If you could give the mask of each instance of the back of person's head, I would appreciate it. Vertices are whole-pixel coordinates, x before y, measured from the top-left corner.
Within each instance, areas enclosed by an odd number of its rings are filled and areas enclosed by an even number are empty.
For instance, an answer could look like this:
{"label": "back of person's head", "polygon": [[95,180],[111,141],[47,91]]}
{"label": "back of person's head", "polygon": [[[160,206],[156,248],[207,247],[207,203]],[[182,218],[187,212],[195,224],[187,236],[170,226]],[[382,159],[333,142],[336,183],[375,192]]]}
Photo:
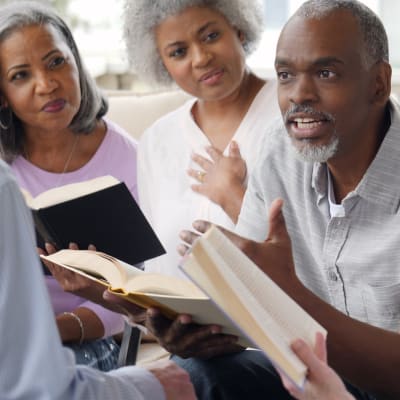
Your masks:
{"label": "back of person's head", "polygon": [[[16,31],[28,26],[44,25],[48,24],[58,31],[65,40],[73,55],[78,69],[81,94],[81,103],[78,111],[71,122],[70,129],[76,133],[88,133],[92,131],[96,124],[96,120],[102,117],[108,111],[108,104],[83,64],[83,62],[75,41],[69,28],[66,24],[55,12],[52,8],[43,4],[32,1],[14,1],[6,4],[0,7],[0,44]],[[1,104],[0,111],[0,134],[1,156],[9,161],[22,152],[24,132],[21,122],[9,108]]]}
{"label": "back of person's head", "polygon": [[147,81],[161,85],[168,86],[174,83],[164,66],[156,46],[155,33],[155,28],[168,17],[177,15],[190,7],[204,7],[211,8],[221,13],[231,25],[243,33],[244,37],[243,46],[246,54],[250,54],[257,46],[263,31],[263,10],[262,3],[258,0],[140,0],[125,0],[124,11],[124,37],[129,61],[137,74]]}
{"label": "back of person's head", "polygon": [[389,52],[387,35],[384,27],[378,16],[369,8],[364,4],[356,0],[308,0],[300,6],[293,16],[293,18],[298,17],[309,19],[321,19],[341,10],[349,11],[357,21],[362,35],[365,46],[365,60],[366,66],[370,66],[380,61],[389,62]]}

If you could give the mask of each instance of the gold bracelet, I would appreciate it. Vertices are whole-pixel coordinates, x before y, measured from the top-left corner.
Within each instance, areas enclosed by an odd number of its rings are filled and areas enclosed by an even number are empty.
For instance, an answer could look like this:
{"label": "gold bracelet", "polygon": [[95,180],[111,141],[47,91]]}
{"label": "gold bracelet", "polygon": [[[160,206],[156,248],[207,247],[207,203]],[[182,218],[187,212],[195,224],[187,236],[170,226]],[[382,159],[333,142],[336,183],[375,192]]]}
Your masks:
{"label": "gold bracelet", "polygon": [[81,345],[83,343],[85,336],[84,326],[82,321],[80,317],[76,314],[72,312],[63,312],[62,315],[67,315],[72,317],[78,322],[80,329],[80,338],[78,344]]}

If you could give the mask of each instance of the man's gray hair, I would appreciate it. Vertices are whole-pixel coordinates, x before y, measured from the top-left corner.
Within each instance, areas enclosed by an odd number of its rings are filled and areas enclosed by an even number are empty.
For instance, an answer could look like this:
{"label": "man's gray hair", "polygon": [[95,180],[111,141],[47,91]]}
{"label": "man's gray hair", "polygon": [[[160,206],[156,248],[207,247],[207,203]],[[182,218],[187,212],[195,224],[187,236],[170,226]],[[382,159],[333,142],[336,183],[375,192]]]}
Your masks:
{"label": "man's gray hair", "polygon": [[387,34],[381,21],[375,13],[364,4],[356,0],[309,0],[300,6],[292,17],[300,17],[308,19],[321,19],[339,10],[347,10],[355,17],[359,24],[360,30],[362,34],[365,47],[366,60],[364,60],[367,66],[371,66],[377,62],[382,61],[389,62],[389,51]]}
{"label": "man's gray hair", "polygon": [[258,0],[125,0],[124,11],[124,37],[126,45],[128,58],[131,65],[140,77],[150,82],[165,86],[173,85],[173,81],[164,66],[156,45],[155,28],[168,17],[177,15],[189,7],[196,6],[211,8],[221,13],[229,22],[233,26],[242,32],[245,40],[243,45],[246,54],[250,54],[257,46],[264,28],[263,22],[264,18],[262,3]]}
{"label": "man's gray hair", "polygon": [[[69,28],[63,20],[55,13],[53,9],[41,3],[30,1],[19,1],[17,2],[12,2],[0,7],[0,43],[5,40],[13,33],[26,26],[39,25],[50,25],[58,31],[70,49],[77,65],[81,94],[81,103],[78,112],[74,117],[69,128],[76,134],[89,133],[94,129],[97,120],[101,118],[108,111],[108,104],[92,78],[84,66],[75,41]],[[0,118],[3,122],[0,125],[0,157],[10,161],[23,151],[24,141],[24,133],[22,123],[12,111],[9,107],[0,107]]]}

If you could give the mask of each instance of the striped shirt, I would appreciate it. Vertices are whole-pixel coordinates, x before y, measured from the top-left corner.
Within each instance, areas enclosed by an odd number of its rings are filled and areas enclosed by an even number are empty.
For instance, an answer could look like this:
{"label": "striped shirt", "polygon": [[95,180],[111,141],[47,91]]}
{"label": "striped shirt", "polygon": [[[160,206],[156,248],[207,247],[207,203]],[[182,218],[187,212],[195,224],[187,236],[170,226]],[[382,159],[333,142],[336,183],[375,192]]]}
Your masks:
{"label": "striped shirt", "polygon": [[296,158],[284,127],[280,127],[270,136],[264,152],[250,180],[236,230],[239,235],[261,241],[265,239],[268,228],[267,217],[269,206],[276,197],[284,198],[284,216],[292,242],[296,273],[303,283],[319,297],[347,315],[370,324],[391,330],[399,330],[400,322],[400,111],[397,105],[391,103],[391,126],[375,158],[354,191],[350,192],[342,202],[343,212],[330,217],[327,165],[323,163],[305,163]]}

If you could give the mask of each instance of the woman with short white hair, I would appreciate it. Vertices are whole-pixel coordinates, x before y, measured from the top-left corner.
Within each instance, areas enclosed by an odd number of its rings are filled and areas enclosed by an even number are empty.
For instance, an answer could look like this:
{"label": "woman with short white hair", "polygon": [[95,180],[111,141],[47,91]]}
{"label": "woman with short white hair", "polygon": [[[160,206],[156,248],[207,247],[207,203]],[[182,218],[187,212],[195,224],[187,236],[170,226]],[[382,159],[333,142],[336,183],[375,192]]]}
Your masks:
{"label": "woman with short white hair", "polygon": [[171,0],[167,1],[127,0],[125,4],[124,23],[124,33],[129,59],[135,71],[142,79],[167,87],[176,86],[192,96],[184,105],[156,121],[143,135],[139,146],[138,161],[138,183],[141,205],[168,253],[146,263],[147,270],[174,275],[178,274],[179,256],[176,249],[179,244],[179,232],[183,229],[190,229],[194,219],[205,219],[232,230],[239,214],[248,176],[253,168],[258,150],[267,132],[267,128],[278,114],[275,85],[257,76],[248,66],[246,62],[248,56],[257,46],[263,32],[263,8],[258,0]]}

